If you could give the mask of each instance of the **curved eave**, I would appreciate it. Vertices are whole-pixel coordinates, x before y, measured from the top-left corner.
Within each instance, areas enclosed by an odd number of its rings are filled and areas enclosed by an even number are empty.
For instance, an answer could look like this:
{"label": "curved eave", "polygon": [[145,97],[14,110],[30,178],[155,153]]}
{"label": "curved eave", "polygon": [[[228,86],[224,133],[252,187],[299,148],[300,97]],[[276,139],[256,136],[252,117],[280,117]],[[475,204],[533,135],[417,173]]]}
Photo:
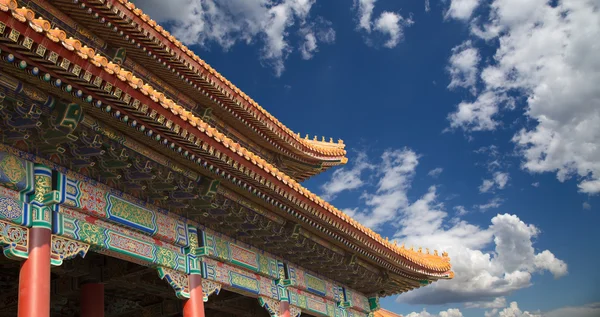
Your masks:
{"label": "curved eave", "polygon": [[[78,40],[66,37],[66,33],[58,28],[50,29],[50,23],[40,18],[35,19],[35,13],[29,9],[17,9],[16,1],[0,0],[0,11],[11,12],[0,14],[7,25],[20,30],[21,34],[28,34],[37,44],[48,38],[47,47],[56,51],[63,50],[61,54],[70,58],[74,65],[77,64],[106,80],[110,78],[115,88],[120,87],[129,93],[131,97],[144,99],[158,114],[164,114],[173,120],[171,124],[175,123],[214,145],[217,150],[209,150],[210,155],[216,155],[222,163],[239,162],[255,184],[268,188],[292,205],[298,206],[299,210],[329,227],[328,232],[339,232],[343,234],[342,239],[353,245],[353,249],[366,254],[374,254],[384,260],[378,262],[389,268],[400,267],[406,272],[422,274],[436,279],[453,277],[449,260],[446,253],[441,256],[405,249],[392,244],[370,229],[359,223],[305,188],[259,156],[250,151],[221,133],[196,116],[168,98],[158,98],[154,90],[141,80],[95,53],[93,49],[83,46]],[[35,32],[26,32],[31,28]],[[166,126],[166,121],[159,123]],[[201,147],[196,150],[206,150]],[[356,246],[357,241],[360,247]]]}
{"label": "curved eave", "polygon": [[[282,123],[257,103],[189,49],[132,3],[126,0],[117,0],[112,5],[112,11],[116,14],[123,13],[122,20],[129,19],[147,31],[149,36],[158,39],[157,45],[165,52],[159,55],[167,55],[172,57],[163,59],[162,62],[169,64],[175,74],[190,85],[198,84],[198,89],[208,93],[213,101],[228,112],[236,112],[255,127],[255,132],[269,143],[275,142],[277,146],[302,156],[307,159],[312,159],[324,162],[346,160],[346,152],[343,148],[317,145],[305,140]],[[91,7],[99,4],[95,1],[81,0],[80,3],[87,4]],[[125,34],[130,32],[126,29],[121,31]],[[157,48],[150,48],[149,51],[153,51]],[[199,81],[193,77],[201,77]],[[119,28],[115,25],[115,29]]]}

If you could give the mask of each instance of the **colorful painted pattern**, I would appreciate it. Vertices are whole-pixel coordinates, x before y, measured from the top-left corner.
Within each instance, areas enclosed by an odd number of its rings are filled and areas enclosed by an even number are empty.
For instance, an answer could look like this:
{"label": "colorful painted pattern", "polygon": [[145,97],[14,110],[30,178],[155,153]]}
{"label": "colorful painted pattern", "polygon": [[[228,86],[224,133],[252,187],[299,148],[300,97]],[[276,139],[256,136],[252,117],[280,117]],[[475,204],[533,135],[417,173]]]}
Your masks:
{"label": "colorful painted pattern", "polygon": [[90,245],[81,242],[56,235],[52,235],[51,242],[51,264],[55,266],[61,266],[64,260],[72,259],[78,255],[84,257],[89,249]]}
{"label": "colorful painted pattern", "polygon": [[360,293],[346,288],[345,291],[345,296],[346,302],[348,307],[351,307],[359,311],[365,312],[369,312],[371,311],[369,303],[368,298]]}
{"label": "colorful painted pattern", "polygon": [[169,283],[176,293],[176,296],[181,299],[189,298],[190,296],[189,283],[189,279],[187,274],[169,268],[163,267],[158,267],[158,273],[160,278],[165,280]]}
{"label": "colorful painted pattern", "polygon": [[141,231],[164,241],[176,244],[184,247],[188,245],[187,229],[185,222],[174,218],[168,215],[149,204],[140,201],[127,195],[111,189],[102,184],[89,180],[82,176],[70,172],[66,181],[66,205],[79,209],[88,214],[101,219],[107,219],[119,224]]}
{"label": "colorful painted pattern", "polygon": [[[14,198],[17,193],[8,189],[3,189],[5,190],[0,190],[0,219],[8,220],[16,224],[25,226],[29,225],[30,219],[30,205],[19,200]],[[4,193],[8,194],[10,197],[2,196]],[[10,192],[13,192],[12,196]]]}
{"label": "colorful painted pattern", "polygon": [[156,232],[156,219],[155,214],[151,211],[142,207],[138,206],[123,199],[108,193],[107,200],[107,209],[108,219],[121,223],[152,235]]}
{"label": "colorful painted pattern", "polygon": [[0,247],[2,247],[5,256],[12,259],[25,259],[28,257],[29,249],[29,229],[22,226],[15,225],[9,222],[0,220]]}
{"label": "colorful painted pattern", "polygon": [[305,279],[306,285],[307,290],[319,295],[324,296],[327,294],[326,283],[325,281],[307,273],[307,274],[304,275]]}
{"label": "colorful painted pattern", "polygon": [[292,265],[288,265],[288,273],[289,279],[286,284],[298,289],[315,294],[336,302],[345,307],[350,307],[359,311],[370,312],[370,310],[367,297],[357,292],[338,285],[330,280],[318,277],[314,274],[309,273],[303,269]]}
{"label": "colorful painted pattern", "polygon": [[[25,195],[32,192],[34,187],[34,182],[33,163],[24,159],[18,157],[6,152],[0,151],[0,185],[22,193]],[[25,201],[25,196],[21,200]]]}
{"label": "colorful painted pattern", "polygon": [[309,312],[311,315],[333,317],[365,317],[370,314],[366,312],[360,312],[356,310],[339,307],[338,303],[295,288],[288,288],[290,297],[289,301],[291,305],[299,307],[304,311]]}
{"label": "colorful painted pattern", "polygon": [[[188,245],[187,225],[144,203],[133,203],[124,195],[79,175],[40,159],[34,158],[35,161],[55,168],[65,175],[64,189],[66,200],[65,205],[80,209],[85,212],[151,234],[158,238],[160,228],[165,230],[162,237],[184,236],[185,245]],[[83,214],[79,217],[65,218],[64,213],[70,208],[61,208],[61,221],[57,221],[57,227],[63,227],[60,231],[71,232],[71,238],[81,240],[92,245],[94,249],[136,259],[147,265],[162,265],[183,272],[188,271],[186,258],[180,247],[162,243],[143,234],[133,231],[93,218],[87,217]],[[266,278],[254,275],[249,272],[221,263],[220,266],[226,268],[228,281],[222,278],[222,283],[248,293],[261,294],[278,299],[283,296],[274,281],[280,277],[276,259],[233,242],[225,236],[210,235],[204,238],[205,246],[211,246],[206,250],[212,250],[212,255],[222,260],[270,277]],[[337,299],[339,288],[332,283],[299,269],[294,276],[296,284],[313,293]],[[306,308],[316,312],[324,308],[318,297],[305,296],[301,303],[306,303]],[[53,189],[47,180],[53,176],[40,173],[40,187]],[[169,224],[170,221],[179,224],[179,228]],[[361,301],[353,298],[349,303],[357,303]],[[40,196],[35,199],[47,200],[47,197]],[[326,304],[327,311],[332,310]],[[140,226],[135,228],[131,223]]]}
{"label": "colorful painted pattern", "polygon": [[274,280],[263,276],[258,275],[238,267],[226,263],[222,263],[214,259],[208,258],[204,258],[202,263],[203,269],[203,277],[221,284],[226,287],[232,288],[241,293],[258,295],[268,297],[268,298],[279,299],[278,289]]}
{"label": "colorful painted pattern", "polygon": [[[149,237],[143,238],[143,235],[121,227],[119,231],[107,228],[107,223],[88,217],[83,219],[78,219],[64,212],[69,210],[61,209],[61,213],[55,214],[54,225],[55,232],[63,236],[90,244],[92,249],[107,250],[129,257],[135,258],[147,265],[155,265],[162,266],[186,273],[186,255],[181,252],[170,249],[165,245],[159,245]],[[72,210],[70,213],[75,214]]]}
{"label": "colorful painted pattern", "polygon": [[209,233],[209,231],[203,230],[202,235],[203,247],[207,256],[211,257],[234,264],[275,279],[279,279],[279,272],[276,259],[247,248],[243,247],[238,244],[232,242],[226,237]]}

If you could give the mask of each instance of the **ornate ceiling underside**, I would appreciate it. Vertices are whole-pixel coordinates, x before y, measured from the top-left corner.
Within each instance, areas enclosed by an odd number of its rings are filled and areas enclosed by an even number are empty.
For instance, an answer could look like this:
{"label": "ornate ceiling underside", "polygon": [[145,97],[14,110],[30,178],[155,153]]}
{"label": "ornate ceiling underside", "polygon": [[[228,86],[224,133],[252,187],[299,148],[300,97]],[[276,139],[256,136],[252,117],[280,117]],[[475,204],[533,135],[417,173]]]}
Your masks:
{"label": "ornate ceiling underside", "polygon": [[41,91],[33,88],[31,84],[23,85],[5,75],[1,79],[3,87],[19,87],[23,90],[18,94],[10,89],[5,89],[0,114],[0,128],[2,132],[2,142],[26,152],[38,155],[126,193],[193,220],[212,229],[261,249],[367,294],[377,293],[382,295],[406,291],[422,285],[419,281],[405,278],[380,270],[335,246],[315,236],[289,220],[262,209],[258,203],[252,203],[221,184],[220,188],[216,188],[216,181],[207,177],[192,179],[180,168],[174,167],[177,163],[173,161],[171,167],[164,166],[122,144],[131,137],[136,137],[136,130],[132,129],[121,132],[112,127],[102,126],[93,116],[102,118],[104,122],[120,122],[95,107],[77,108],[85,113],[83,120],[73,130],[67,131],[56,124],[68,106],[79,100],[63,88],[53,87],[53,83],[41,81],[16,68],[2,67],[0,72],[13,74],[61,97],[54,100],[53,110],[40,106],[41,100],[48,100]]}

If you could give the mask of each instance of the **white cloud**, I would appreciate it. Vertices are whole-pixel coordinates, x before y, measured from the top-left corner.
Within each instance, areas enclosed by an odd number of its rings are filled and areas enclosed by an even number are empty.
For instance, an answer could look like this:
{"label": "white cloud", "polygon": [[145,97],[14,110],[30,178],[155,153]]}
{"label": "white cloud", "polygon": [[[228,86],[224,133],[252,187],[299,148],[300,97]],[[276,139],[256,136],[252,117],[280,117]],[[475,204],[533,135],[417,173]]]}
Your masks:
{"label": "white cloud", "polygon": [[583,209],[586,210],[591,210],[591,206],[592,207],[590,203],[586,202],[584,202],[582,206]]}
{"label": "white cloud", "polygon": [[509,306],[501,310],[496,308],[491,311],[485,312],[485,317],[567,317],[595,317],[600,316],[600,302],[592,303],[581,306],[569,306],[560,308],[546,312],[541,313],[539,312],[534,312],[522,311],[519,307],[517,302],[511,302]]}
{"label": "white cloud", "polygon": [[317,41],[316,37],[313,32],[309,32],[304,35],[304,43],[301,47],[300,49],[302,56],[302,58],[307,60],[312,58],[313,54],[317,49]]}
{"label": "white cloud", "polygon": [[486,179],[485,181],[484,179],[482,185],[479,186],[479,190],[481,193],[485,193],[492,189],[492,188],[494,185],[495,184],[493,180],[490,180]]}
{"label": "white cloud", "polygon": [[335,30],[331,27],[332,23],[321,18],[317,18],[315,22],[309,23],[300,29],[299,33],[302,38],[301,44],[299,48],[302,58],[306,60],[311,59],[318,50],[318,43],[320,42],[329,44],[334,43],[336,34]]}
{"label": "white cloud", "polygon": [[363,153],[359,153],[351,168],[346,167],[338,169],[334,171],[330,180],[321,186],[323,199],[330,200],[335,198],[338,193],[347,190],[353,190],[359,188],[365,184],[361,177],[362,172],[365,170],[374,168],[374,166],[368,163],[366,155]]}
{"label": "white cloud", "polygon": [[382,224],[392,220],[396,218],[400,209],[408,207],[407,191],[414,176],[416,167],[418,163],[418,156],[412,150],[406,149],[401,150],[385,151],[382,156],[382,162],[377,167],[379,180],[377,184],[377,188],[374,193],[366,193],[361,196],[368,209],[355,212],[353,216],[356,220],[369,227],[376,228]]}
{"label": "white cloud", "polygon": [[353,5],[357,8],[359,19],[358,29],[359,28],[371,33],[371,19],[374,8],[375,0],[355,0]]}
{"label": "white cloud", "polygon": [[446,18],[452,18],[462,20],[466,20],[470,18],[474,10],[478,7],[480,0],[451,0],[450,6],[446,13]]}
{"label": "white cloud", "polygon": [[430,10],[430,0],[425,0],[425,12],[429,12]]}
{"label": "white cloud", "polygon": [[396,46],[400,41],[403,37],[403,32],[404,26],[412,24],[412,20],[404,20],[404,18],[397,13],[385,11],[378,18],[375,23],[375,30],[380,32],[389,36],[389,40],[384,44],[385,47],[392,48]]}
{"label": "white cloud", "polygon": [[504,188],[508,182],[509,178],[509,177],[508,173],[499,172],[495,172],[497,173],[494,173],[494,181],[498,188],[500,189],[504,189]]}
{"label": "white cloud", "polygon": [[543,317],[563,317],[567,316],[572,317],[595,317],[600,316],[600,302],[595,302],[597,303],[592,303],[587,305],[581,306],[571,307],[565,307],[550,311],[543,314]]}
{"label": "white cloud", "polygon": [[446,311],[440,311],[439,314],[432,314],[428,313],[425,309],[423,311],[419,313],[415,312],[409,313],[411,314],[406,315],[406,317],[463,317],[463,315],[460,311],[459,309],[449,309]]}
{"label": "white cloud", "polygon": [[[517,216],[507,214],[494,216],[488,228],[481,228],[462,221],[446,229],[436,224],[441,224],[439,207],[435,207],[435,200],[431,210],[422,209],[418,218],[405,223],[419,223],[430,230],[427,234],[423,231],[419,234],[403,228],[400,232],[400,238],[408,243],[446,250],[451,256],[455,278],[448,281],[439,281],[425,288],[415,290],[399,296],[398,301],[413,304],[439,304],[455,302],[482,302],[505,296],[517,290],[531,286],[531,275],[549,270],[556,277],[560,277],[567,273],[566,264],[553,256],[548,256],[551,252],[547,250],[536,254],[531,240],[539,234],[539,230],[532,225],[525,224]],[[492,243],[495,247],[493,252],[485,251],[487,245]],[[428,220],[433,215],[437,216],[435,221]]]}
{"label": "white cloud", "polygon": [[539,188],[540,183],[539,182],[535,182],[531,184],[532,186],[537,188],[538,186]]}
{"label": "white cloud", "polygon": [[494,209],[500,207],[503,201],[504,200],[498,197],[495,197],[485,204],[478,205],[474,206],[482,211],[485,211],[489,209]]}
{"label": "white cloud", "polygon": [[473,102],[465,101],[460,102],[455,112],[449,114],[448,118],[450,121],[450,127],[454,129],[457,128],[461,128],[467,131],[479,131],[494,130],[500,124],[495,118],[499,111],[499,105],[507,100],[507,97],[503,95],[498,95],[492,92],[485,92],[477,96],[479,97]]}
{"label": "white cloud", "polygon": [[531,313],[527,311],[522,312],[518,306],[517,302],[511,302],[509,306],[500,311],[498,314],[499,317],[543,317],[542,315]]}
{"label": "white cloud", "polygon": [[283,0],[279,1],[259,0],[250,1],[236,0],[221,2],[213,0],[182,0],[162,1],[152,0],[150,1],[137,1],[138,5],[154,19],[160,22],[172,22],[171,31],[179,40],[188,45],[199,45],[207,47],[214,42],[226,51],[239,42],[249,44],[258,41],[262,42],[261,59],[265,64],[273,68],[277,76],[281,75],[285,68],[284,63],[294,48],[289,44],[290,29],[293,25],[298,25],[303,41],[298,49],[304,59],[309,59],[316,50],[319,37],[315,35],[322,31],[319,24],[314,24],[309,21],[309,13],[316,0]]}
{"label": "white cloud", "polygon": [[465,42],[457,46],[452,49],[452,54],[449,60],[449,64],[447,68],[451,78],[451,82],[448,86],[449,89],[454,89],[458,87],[467,88],[475,95],[477,91],[475,86],[477,82],[478,68],[481,58],[478,49],[473,46],[471,41],[465,41]]}
{"label": "white cloud", "polygon": [[491,301],[469,302],[465,303],[465,307],[468,308],[477,308],[490,309],[494,309],[503,308],[507,306],[506,298],[504,297],[498,297]]}
{"label": "white cloud", "polygon": [[[398,301],[413,304],[442,304],[456,302],[465,302],[476,303],[489,302],[531,285],[532,274],[550,272],[557,278],[567,274],[567,265],[548,250],[537,252],[533,246],[533,241],[541,232],[533,225],[524,223],[516,215],[498,214],[491,219],[491,224],[486,228],[475,225],[456,217],[449,218],[444,205],[438,198],[437,189],[434,185],[420,198],[412,202],[408,198],[407,193],[411,186],[420,157],[410,149],[405,148],[401,150],[388,150],[383,153],[381,162],[372,168],[374,178],[378,178],[372,189],[368,186],[360,199],[366,206],[347,209],[343,210],[363,224],[376,229],[384,223],[389,223],[396,230],[393,237],[408,246],[414,245],[426,248],[447,251],[450,255],[453,268],[456,274],[453,280],[439,281],[427,287],[414,290],[399,296]],[[489,202],[499,206],[499,198]],[[360,174],[360,178],[369,176]],[[460,213],[462,209],[454,207]]]}
{"label": "white cloud", "polygon": [[460,217],[465,215],[469,213],[469,211],[463,206],[461,205],[453,207],[455,208],[453,209],[456,210],[456,216]]}
{"label": "white cloud", "polygon": [[[589,194],[600,194],[600,147],[597,142],[600,137],[600,92],[596,83],[600,81],[600,41],[600,8],[597,0],[567,1],[521,0],[493,0],[484,14],[471,19],[472,35],[485,38],[495,52],[490,60],[479,66],[482,91],[472,100],[465,100],[458,104],[456,111],[449,115],[451,128],[461,128],[466,131],[495,130],[501,125],[501,111],[515,109],[515,105],[523,106],[527,124],[512,139],[523,158],[522,168],[534,173],[553,172],[561,182],[572,177],[580,178],[579,191]],[[473,10],[448,10],[451,16],[468,18]],[[458,7],[458,3],[476,3],[477,1],[453,1],[450,7]]]}
{"label": "white cloud", "polygon": [[[404,28],[409,26],[414,23],[411,18],[406,19],[397,12],[383,11],[373,23],[373,13],[375,2],[377,0],[354,0],[354,7],[357,11],[358,17],[358,22],[357,29],[364,31],[368,34],[372,34],[372,31],[376,31],[387,37],[388,39],[383,45],[388,48],[394,48],[403,39],[404,33]],[[369,38],[366,43],[372,43]]]}
{"label": "white cloud", "polygon": [[443,172],[443,168],[439,167],[433,169],[428,172],[428,176],[435,178],[436,178]]}
{"label": "white cloud", "polygon": [[509,178],[510,178],[508,173],[502,172],[495,172],[492,179],[487,179],[483,180],[482,185],[479,186],[479,191],[482,193],[486,193],[496,188],[499,189],[504,189],[508,182]]}
{"label": "white cloud", "polygon": [[[584,193],[591,194],[596,194],[600,193],[600,179],[594,179],[592,180],[585,180],[581,182],[578,186],[579,187],[579,191]],[[594,171],[593,177],[596,177],[600,176],[597,171]]]}

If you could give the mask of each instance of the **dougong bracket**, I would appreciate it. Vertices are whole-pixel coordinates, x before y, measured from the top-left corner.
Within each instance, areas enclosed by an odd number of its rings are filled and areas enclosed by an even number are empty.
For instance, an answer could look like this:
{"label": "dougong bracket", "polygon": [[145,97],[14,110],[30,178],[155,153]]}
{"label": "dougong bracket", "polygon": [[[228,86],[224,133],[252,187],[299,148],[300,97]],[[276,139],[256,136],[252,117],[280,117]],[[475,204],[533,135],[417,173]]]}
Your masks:
{"label": "dougong bracket", "polygon": [[51,265],[58,266],[62,265],[64,260],[71,259],[79,255],[83,258],[87,253],[90,247],[90,245],[82,242],[63,237],[56,235],[52,235],[51,246]]}
{"label": "dougong bracket", "polygon": [[259,304],[267,310],[271,316],[272,317],[278,317],[279,313],[280,305],[280,301],[274,299],[261,296],[259,296],[258,301],[259,299]]}
{"label": "dougong bracket", "polygon": [[291,305],[289,306],[290,316],[291,317],[300,317],[301,313],[302,315],[302,310],[298,307]]}
{"label": "dougong bracket", "polygon": [[189,280],[188,275],[182,272],[178,271],[169,268],[158,266],[158,272],[160,279],[166,279],[167,281],[175,291],[177,297],[181,299],[190,299]]}
{"label": "dougong bracket", "polygon": [[25,227],[16,225],[9,222],[0,220],[0,247],[2,247],[4,255],[9,258],[15,260],[22,260],[28,258],[29,250],[29,229]]}
{"label": "dougong bracket", "polygon": [[206,279],[202,279],[202,287],[204,296],[203,297],[203,301],[208,303],[208,299],[210,295],[214,294],[218,295],[222,287],[221,284],[220,284]]}

